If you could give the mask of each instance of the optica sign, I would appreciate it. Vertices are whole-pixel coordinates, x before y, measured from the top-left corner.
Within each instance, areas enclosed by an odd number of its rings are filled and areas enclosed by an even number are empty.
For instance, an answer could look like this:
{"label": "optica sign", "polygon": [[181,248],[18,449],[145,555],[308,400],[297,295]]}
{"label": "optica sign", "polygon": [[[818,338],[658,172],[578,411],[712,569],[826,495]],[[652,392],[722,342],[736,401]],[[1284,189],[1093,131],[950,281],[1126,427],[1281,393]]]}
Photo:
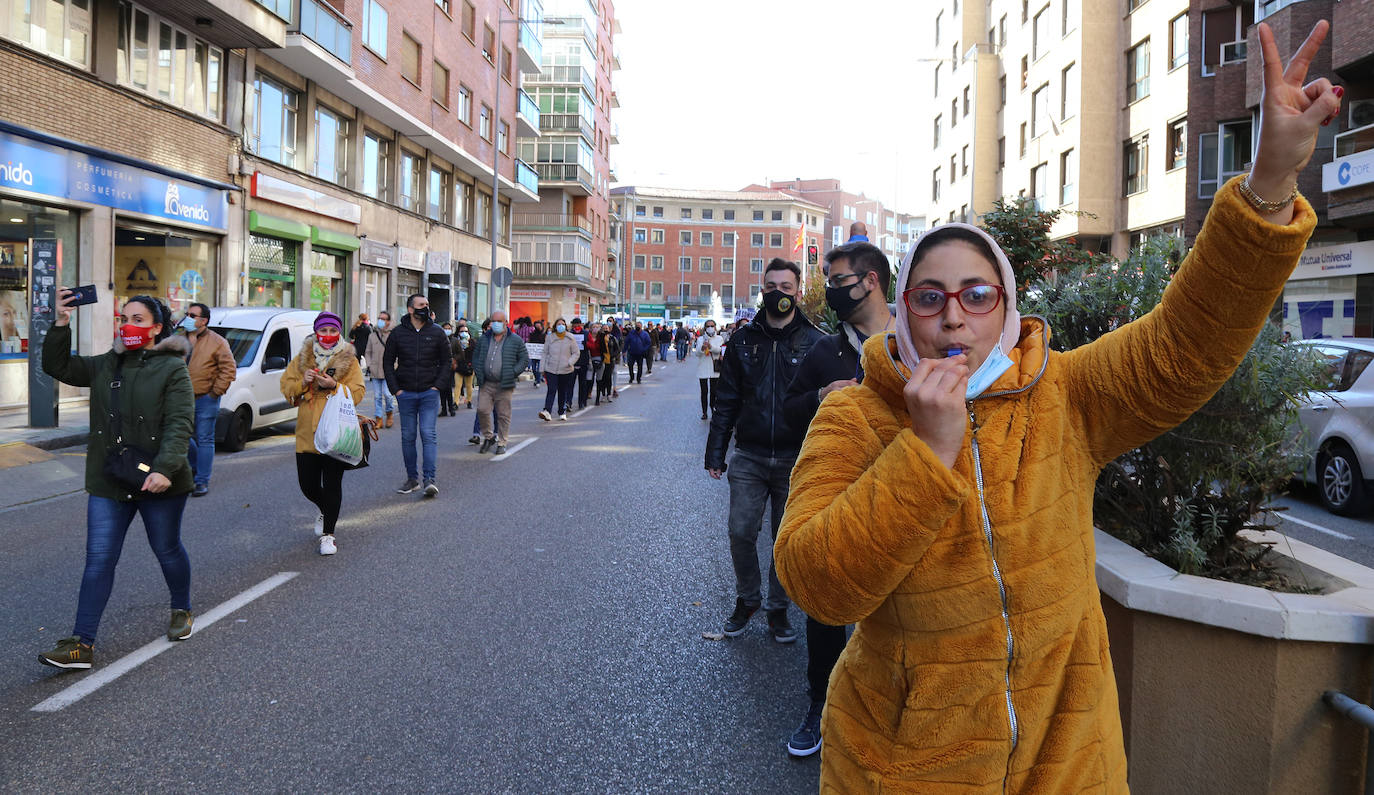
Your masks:
{"label": "optica sign", "polygon": [[0,187],[93,204],[187,224],[220,230],[227,229],[227,199],[225,191],[183,180],[174,179],[154,171],[67,149],[0,131]]}

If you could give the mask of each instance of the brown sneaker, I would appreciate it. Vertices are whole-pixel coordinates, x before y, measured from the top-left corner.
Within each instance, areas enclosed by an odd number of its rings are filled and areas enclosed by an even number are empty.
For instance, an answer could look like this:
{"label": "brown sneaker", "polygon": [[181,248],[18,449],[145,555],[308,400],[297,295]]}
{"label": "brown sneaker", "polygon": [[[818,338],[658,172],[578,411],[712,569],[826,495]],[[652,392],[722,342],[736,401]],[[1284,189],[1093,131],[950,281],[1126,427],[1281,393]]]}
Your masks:
{"label": "brown sneaker", "polygon": [[392,427],[394,423],[393,416],[393,412],[386,412],[385,426],[384,427],[388,428]]}

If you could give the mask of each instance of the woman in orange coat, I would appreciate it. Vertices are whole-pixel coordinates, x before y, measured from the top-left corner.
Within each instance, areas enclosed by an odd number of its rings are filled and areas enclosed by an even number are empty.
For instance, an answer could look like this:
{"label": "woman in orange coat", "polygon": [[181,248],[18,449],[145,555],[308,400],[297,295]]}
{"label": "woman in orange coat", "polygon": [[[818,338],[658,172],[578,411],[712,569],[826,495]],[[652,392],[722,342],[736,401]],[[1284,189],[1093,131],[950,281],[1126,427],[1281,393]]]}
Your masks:
{"label": "woman in orange coat", "polygon": [[328,400],[341,387],[347,387],[355,406],[363,401],[365,388],[361,368],[353,346],[341,338],[342,321],[335,313],[324,311],[314,320],[314,334],[306,337],[300,350],[281,377],[280,388],[284,397],[298,408],[296,427],[296,456],[299,486],[302,492],[319,510],[314,527],[321,555],[336,554],[335,529],[342,503],[342,479],[346,466],[343,462],[318,452],[314,440],[322,411]]}
{"label": "woman in orange coat", "polygon": [[1018,317],[1010,265],[990,237],[973,227],[948,223],[925,235],[905,258],[898,281],[906,313],[896,335],[876,335],[864,344],[864,383],[829,395],[813,421],[791,479],[791,491],[775,550],[779,578],[806,613],[829,625],[858,624],[831,678],[823,722],[822,792],[1125,792],[1126,761],[1105,625],[1095,581],[1092,502],[1095,477],[1107,462],[1181,422],[1210,398],[1244,358],[1295,265],[1316,222],[1311,206],[1295,193],[1297,176],[1310,158],[1320,126],[1337,112],[1341,92],[1323,78],[1303,87],[1306,71],[1328,28],[1320,21],[1284,74],[1270,30],[1260,24],[1265,80],[1260,140],[1252,172],[1220,189],[1196,243],[1154,312],[1070,353],[1052,352],[1043,319]]}

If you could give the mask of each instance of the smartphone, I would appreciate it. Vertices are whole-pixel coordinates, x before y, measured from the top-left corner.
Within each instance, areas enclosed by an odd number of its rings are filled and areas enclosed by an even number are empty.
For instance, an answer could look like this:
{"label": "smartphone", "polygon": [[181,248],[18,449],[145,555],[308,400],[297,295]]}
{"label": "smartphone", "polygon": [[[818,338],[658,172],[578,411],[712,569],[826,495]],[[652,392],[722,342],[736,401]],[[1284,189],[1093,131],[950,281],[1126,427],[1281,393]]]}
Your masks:
{"label": "smartphone", "polygon": [[94,284],[68,288],[70,292],[75,295],[75,299],[69,304],[73,308],[84,305],[93,304],[97,302],[96,288]]}

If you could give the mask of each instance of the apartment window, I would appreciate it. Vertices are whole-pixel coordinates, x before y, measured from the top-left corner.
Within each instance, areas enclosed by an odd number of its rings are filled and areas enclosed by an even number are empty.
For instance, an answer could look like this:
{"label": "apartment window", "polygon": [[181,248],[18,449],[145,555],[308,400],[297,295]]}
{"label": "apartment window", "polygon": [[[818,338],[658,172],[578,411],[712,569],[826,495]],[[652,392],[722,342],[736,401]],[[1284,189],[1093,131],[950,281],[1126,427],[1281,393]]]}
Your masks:
{"label": "apartment window", "polygon": [[1005,137],[999,137],[997,143],[998,163],[997,167],[999,171],[1005,167]]}
{"label": "apartment window", "polygon": [[255,79],[254,150],[261,157],[294,168],[296,164],[297,134],[297,116],[299,104],[299,93],[259,74]]}
{"label": "apartment window", "polygon": [[692,258],[689,256],[679,256],[679,271],[692,271]]}
{"label": "apartment window", "polygon": [[1141,136],[1125,143],[1123,149],[1123,189],[1124,195],[1128,196],[1147,190],[1147,152],[1148,136]]}
{"label": "apartment window", "polygon": [[702,273],[711,272],[713,268],[713,259],[710,257],[701,257],[699,260],[699,268]]}
{"label": "apartment window", "polygon": [[0,34],[53,57],[85,67],[89,66],[92,23],[90,0],[17,0],[11,10],[7,4],[0,12]]}
{"label": "apartment window", "polygon": [[794,214],[796,223],[800,225],[803,221],[803,217],[802,213],[798,212]]}
{"label": "apartment window", "polygon": [[692,232],[684,230],[680,232],[680,245],[687,246],[692,245]]}
{"label": "apartment window", "polygon": [[699,283],[698,288],[698,301],[709,301],[713,292],[712,285],[708,283]]}
{"label": "apartment window", "polygon": [[390,153],[390,141],[370,133],[365,133],[363,140],[363,154],[361,192],[382,201],[389,201]]}
{"label": "apartment window", "polygon": [[933,129],[933,148],[939,148],[941,141],[941,137],[942,115],[937,115],[934,120]]}
{"label": "apartment window", "polygon": [[962,116],[966,117],[968,115],[970,108],[970,89],[967,85],[962,92]]}
{"label": "apartment window", "polygon": [[475,214],[474,209],[475,198],[473,185],[467,182],[459,181],[457,187],[457,198],[455,210],[456,214],[454,225],[465,230],[471,230],[473,218]]}
{"label": "apartment window", "polygon": [[781,248],[783,245],[783,235],[779,233],[769,234],[769,247],[774,248]]}
{"label": "apartment window", "polygon": [[[763,259],[759,258],[751,258],[750,263],[750,273],[763,273]],[[755,288],[757,288],[756,284]]]}
{"label": "apartment window", "polygon": [[647,243],[647,230],[640,228],[635,228],[633,234],[634,243]]}
{"label": "apartment window", "polygon": [[315,161],[313,165],[313,172],[315,176],[343,186],[347,178],[347,156],[350,140],[350,125],[348,120],[324,107],[316,105],[314,130],[315,138]]}
{"label": "apartment window", "polygon": [[931,96],[938,97],[940,85],[940,68],[942,64],[937,63],[933,72],[933,92]]}
{"label": "apartment window", "polygon": [[1169,58],[1170,70],[1177,68],[1186,64],[1188,59],[1188,14],[1184,12],[1169,21]]}
{"label": "apartment window", "polygon": [[388,16],[386,10],[375,0],[364,0],[363,7],[363,44],[384,60],[387,56],[387,30]]}
{"label": "apartment window", "polygon": [[1049,6],[1045,5],[1034,17],[1032,29],[1032,54],[1033,60],[1039,60],[1049,49],[1052,43],[1051,35],[1049,27],[1050,19]]}
{"label": "apartment window", "polygon": [[1020,143],[1019,148],[1019,157],[1024,158],[1027,150],[1027,124],[1023,121],[1019,126]]}
{"label": "apartment window", "polygon": [[[217,120],[221,118],[220,104],[224,57],[223,50],[167,24],[126,2],[121,2],[118,9],[116,76],[118,82],[205,117]],[[18,5],[14,10],[22,16],[12,21],[8,36],[62,59],[85,66],[89,60],[89,32],[91,28],[89,5],[83,0],[67,0],[64,13],[62,0],[52,0],[44,3],[30,3],[26,15]],[[0,33],[5,30],[5,19],[0,11]]]}
{"label": "apartment window", "polygon": [[664,208],[661,206],[654,206],[652,212],[652,217],[657,218],[662,218],[664,214]]}
{"label": "apartment window", "polygon": [[509,124],[503,120],[498,123],[498,134],[497,147],[500,152],[504,153],[508,153],[509,132]]}
{"label": "apartment window", "polygon": [[754,210],[752,214],[752,219],[756,222],[760,222],[764,221],[764,210]]}
{"label": "apartment window", "polygon": [[643,298],[645,295],[645,287],[646,285],[644,281],[633,281],[633,293],[635,298]]}
{"label": "apartment window", "polygon": [[707,208],[701,209],[701,218],[704,220],[714,220],[714,213],[713,209]]}
{"label": "apartment window", "polygon": [[1127,0],[1128,13],[1133,11],[1138,8],[1146,2],[1146,0]]}
{"label": "apartment window", "polygon": [[775,222],[779,222],[783,221],[783,212],[780,210],[773,210],[771,214],[771,220]]}
{"label": "apartment window", "polygon": [[432,99],[443,107],[447,108],[449,103],[449,70],[435,60],[432,64]]}
{"label": "apartment window", "polygon": [[651,270],[657,270],[661,271],[664,270],[664,257],[661,255],[651,255],[650,260]]}
{"label": "apartment window", "polygon": [[453,197],[450,187],[452,180],[451,174],[437,167],[431,167],[427,193],[427,214],[431,219],[451,224],[453,220]]}
{"label": "apartment window", "polygon": [[731,209],[727,209],[723,211],[723,220],[728,221],[735,221],[735,210]]}
{"label": "apartment window", "polygon": [[699,236],[700,245],[704,247],[710,247],[714,245],[714,232],[701,232]]}
{"label": "apartment window", "polygon": [[1043,84],[1032,93],[1031,104],[1031,137],[1036,138],[1045,132],[1048,108],[1046,103],[1048,96],[1048,84]]}
{"label": "apartment window", "polygon": [[957,177],[956,162],[956,155],[951,153],[949,163],[949,180],[952,185],[955,182]]}
{"label": "apartment window", "polygon": [[[941,197],[941,186],[940,173],[941,169],[937,168],[932,171],[931,196],[932,202],[938,202]],[[835,228],[838,231],[840,227],[837,224]]]}
{"label": "apartment window", "polygon": [[999,107],[1005,107],[1006,103],[1006,89],[1007,85],[1006,80],[1006,75],[999,76]]}
{"label": "apartment window", "polygon": [[1021,9],[1020,20],[1023,25],[1028,21],[1029,15],[1029,0],[1022,0],[1021,5]]}
{"label": "apartment window", "polygon": [[751,247],[760,248],[764,245],[764,233],[751,233]]}
{"label": "apartment window", "polygon": [[937,15],[935,19],[934,32],[934,44],[937,48],[940,44],[943,15],[943,9]]}
{"label": "apartment window", "polygon": [[1061,154],[1059,166],[1059,204],[1066,205],[1073,203],[1076,199],[1076,184],[1077,158],[1075,149],[1069,149]]}
{"label": "apartment window", "polygon": [[511,83],[513,79],[513,74],[512,67],[513,63],[512,54],[509,48],[503,45],[501,48],[501,73],[503,78],[506,82]]}
{"label": "apartment window", "polygon": [[641,205],[637,205],[634,209],[634,213],[636,217],[646,217],[646,208]]}
{"label": "apartment window", "polygon": [[663,282],[656,281],[650,283],[650,293],[651,297],[656,298],[662,297],[663,293]]}
{"label": "apartment window", "polygon": [[409,152],[402,150],[400,161],[400,189],[399,194],[400,206],[404,209],[416,212],[420,212],[421,162],[422,158]]}
{"label": "apartment window", "polygon": [[961,176],[966,176],[968,171],[968,145],[964,145],[962,148],[960,158],[960,172]]}
{"label": "apartment window", "polygon": [[450,7],[449,0],[435,0],[436,5],[447,15],[450,14]]}
{"label": "apartment window", "polygon": [[680,213],[680,217],[683,219],[690,219],[693,217],[692,208],[681,208]]}
{"label": "apartment window", "polygon": [[1041,211],[1048,209],[1047,194],[1048,186],[1047,171],[1047,163],[1042,163],[1031,169],[1030,182],[1030,192],[1036,208]]}
{"label": "apartment window", "polygon": [[1027,56],[1022,56],[1020,63],[1020,90],[1024,91],[1028,88],[1029,70],[1029,61]]}
{"label": "apartment window", "polygon": [[484,139],[490,141],[492,136],[491,123],[491,110],[487,105],[483,104],[480,109],[479,126],[479,135]]}
{"label": "apartment window", "polygon": [[466,0],[463,3],[463,8],[461,16],[461,28],[463,35],[471,41],[475,43],[476,36],[475,25],[476,9],[473,3]]}
{"label": "apartment window", "polygon": [[951,99],[950,108],[951,124],[951,128],[953,128],[957,125],[959,117],[958,114],[958,101],[957,97]]}
{"label": "apartment window", "polygon": [[679,282],[678,301],[685,304],[691,299],[691,287],[690,283],[684,282]]}
{"label": "apartment window", "polygon": [[998,38],[997,42],[999,47],[1005,47],[1007,35],[1007,18],[1005,14],[1000,17],[998,24]]}
{"label": "apartment window", "polygon": [[401,74],[408,81],[418,87],[421,83],[421,72],[420,65],[422,52],[420,43],[408,34],[403,32],[402,41],[402,53]]}
{"label": "apartment window", "polygon": [[1186,163],[1186,119],[1181,119],[1168,124],[1168,164],[1166,171],[1184,167]]}
{"label": "apartment window", "polygon": [[457,101],[456,114],[459,120],[464,124],[471,127],[471,112],[472,92],[467,86],[460,84],[457,93]]}
{"label": "apartment window", "polygon": [[[762,289],[760,285],[751,285],[749,289],[749,300],[751,304],[758,304]],[[759,267],[761,272],[763,262],[759,261]]]}
{"label": "apartment window", "polygon": [[494,66],[496,55],[496,34],[494,29],[489,25],[484,25],[482,52],[482,56],[490,63]]}
{"label": "apartment window", "polygon": [[1252,121],[1248,120],[1228,122],[1219,125],[1220,140],[1219,167],[1219,181],[1222,183],[1246,171],[1252,158]]}
{"label": "apartment window", "polygon": [[736,243],[736,233],[732,232],[722,232],[722,246],[734,246]]}
{"label": "apartment window", "polygon": [[1077,0],[1063,0],[1061,7],[1061,35],[1066,36],[1074,29],[1077,18]]}
{"label": "apartment window", "polygon": [[638,270],[642,270],[646,268],[646,256],[641,254],[634,255],[633,264],[634,269]]}
{"label": "apartment window", "polygon": [[1149,95],[1149,38],[1146,39],[1128,51],[1126,57],[1126,66],[1127,80],[1126,91],[1128,104],[1132,103]]}
{"label": "apartment window", "polygon": [[1080,101],[1079,86],[1079,75],[1076,63],[1071,63],[1061,71],[1061,99],[1060,116],[1061,120],[1066,119],[1071,116],[1076,115]]}
{"label": "apartment window", "polygon": [[721,261],[720,271],[723,273],[733,273],[734,269],[734,258],[722,258]]}
{"label": "apartment window", "polygon": [[660,245],[664,244],[665,240],[665,231],[662,229],[653,229],[651,232],[651,241],[653,244]]}

